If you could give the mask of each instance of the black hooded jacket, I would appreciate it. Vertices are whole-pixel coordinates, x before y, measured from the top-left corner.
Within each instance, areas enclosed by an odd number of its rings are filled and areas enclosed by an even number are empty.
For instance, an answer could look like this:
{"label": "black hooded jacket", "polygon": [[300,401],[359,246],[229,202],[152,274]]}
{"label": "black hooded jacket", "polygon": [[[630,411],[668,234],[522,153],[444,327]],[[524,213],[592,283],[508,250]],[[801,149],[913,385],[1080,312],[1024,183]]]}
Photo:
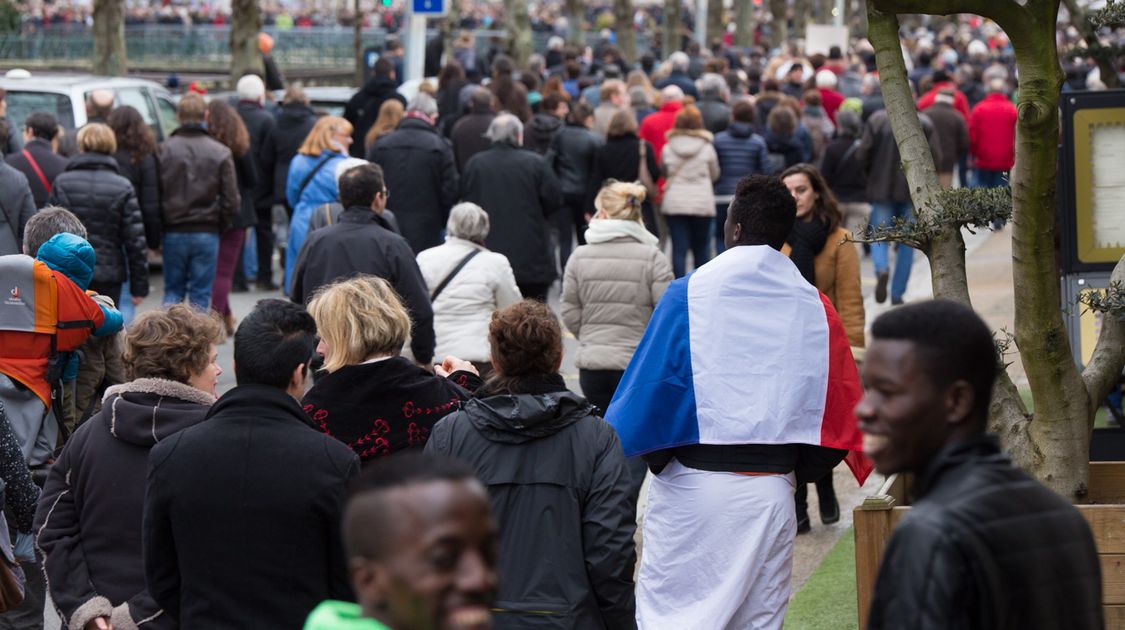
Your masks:
{"label": "black hooded jacket", "polygon": [[628,494],[629,477],[618,435],[582,397],[566,390],[562,378],[555,375],[529,394],[493,396],[467,401],[461,410],[437,422],[425,450],[452,455],[472,465],[490,493],[494,513],[500,525],[500,586],[494,621],[495,629],[573,628],[586,630],[636,628],[633,578],[635,523]]}
{"label": "black hooded jacket", "polygon": [[384,102],[393,98],[399,100],[405,106],[406,102],[404,97],[397,92],[396,82],[392,78],[375,76],[368,80],[360,91],[353,95],[346,105],[342,116],[353,125],[353,142],[349,150],[352,157],[364,158],[365,136],[377,119],[379,110]]}
{"label": "black hooded jacket", "polygon": [[915,479],[913,508],[895,529],[882,560],[868,623],[868,629],[965,630],[1099,629],[1103,627],[1102,587],[1099,560],[1088,524],[1074,507],[1013,465],[992,436],[984,435],[946,447]]}
{"label": "black hooded jacket", "polygon": [[265,161],[274,165],[272,178],[273,186],[273,203],[287,205],[286,190],[289,167],[299,148],[316,123],[317,116],[310,106],[298,102],[284,104],[278,112],[274,131],[266,136],[262,150]]}
{"label": "black hooded jacket", "polygon": [[215,398],[188,385],[167,380],[147,378],[109,388],[101,411],[74,432],[46,479],[34,526],[53,600],[71,627],[82,627],[96,616],[110,616],[116,628],[136,627],[138,621],[157,615],[145,628],[176,628],[175,622],[161,612],[161,607],[150,597],[145,584],[142,554],[142,521],[149,451],[156,443],[181,430],[203,422]]}

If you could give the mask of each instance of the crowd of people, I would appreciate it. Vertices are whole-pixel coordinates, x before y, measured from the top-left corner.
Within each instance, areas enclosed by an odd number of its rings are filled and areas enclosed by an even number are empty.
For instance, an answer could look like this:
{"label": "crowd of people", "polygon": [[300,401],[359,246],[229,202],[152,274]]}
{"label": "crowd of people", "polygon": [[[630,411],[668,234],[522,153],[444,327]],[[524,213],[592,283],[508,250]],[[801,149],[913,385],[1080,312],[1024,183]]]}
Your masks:
{"label": "crowd of people", "polygon": [[[87,125],[65,131],[48,111],[29,115],[0,168],[0,274],[14,283],[0,309],[0,470],[17,563],[0,563],[0,576],[23,584],[23,602],[0,614],[0,627],[40,628],[48,616],[70,628],[529,628],[781,628],[788,602],[795,535],[811,530],[807,484],[815,484],[821,523],[840,520],[831,471],[843,461],[861,485],[871,471],[918,473],[916,510],[897,529],[876,590],[871,627],[1101,627],[1101,582],[1090,530],[1074,509],[1012,466],[984,430],[997,359],[988,327],[971,309],[937,300],[906,304],[912,248],[852,242],[867,226],[912,219],[913,211],[868,42],[806,56],[794,45],[776,53],[696,46],[630,66],[610,44],[591,52],[554,41],[523,68],[501,53],[486,60],[452,51],[437,79],[408,101],[397,92],[400,68],[385,55],[339,117],[316,113],[298,83],[272,104],[262,78],[242,76],[234,103],[186,93],[177,105],[178,129],[159,145],[139,113],[104,90],[89,94]],[[910,81],[943,186],[1002,186],[1014,159],[1016,81],[1006,40],[952,24],[952,30],[909,39]],[[901,305],[868,324],[859,261],[871,255],[877,303]],[[561,373],[564,333],[576,337],[580,392],[570,391]],[[150,295],[149,255],[162,255],[162,306],[131,314]],[[253,286],[265,296],[250,313],[234,313],[229,294]],[[78,153],[61,156],[60,138],[72,132]],[[233,344],[233,365],[217,363],[222,343]],[[237,387],[219,392],[222,371],[233,370]],[[637,515],[645,479],[648,506]],[[988,487],[987,501],[965,490]]]}

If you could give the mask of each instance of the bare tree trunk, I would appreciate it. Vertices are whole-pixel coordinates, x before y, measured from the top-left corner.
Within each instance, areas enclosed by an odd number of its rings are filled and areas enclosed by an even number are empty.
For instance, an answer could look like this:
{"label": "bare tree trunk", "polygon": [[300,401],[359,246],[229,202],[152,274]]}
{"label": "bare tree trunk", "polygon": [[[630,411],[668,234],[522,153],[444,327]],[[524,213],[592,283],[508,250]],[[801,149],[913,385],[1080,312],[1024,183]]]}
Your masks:
{"label": "bare tree trunk", "polygon": [[93,11],[94,62],[93,67],[94,74],[108,76],[125,76],[127,68],[127,59],[124,34],[123,0],[95,0]]}
{"label": "bare tree trunk", "polygon": [[663,58],[667,59],[670,54],[681,49],[681,39],[680,35],[681,25],[681,0],[664,0],[664,21],[662,51]]}
{"label": "bare tree trunk", "polygon": [[805,36],[806,27],[810,12],[810,0],[794,0],[793,5],[793,37],[802,38]]}
{"label": "bare tree trunk", "polygon": [[723,0],[707,0],[708,4],[707,11],[706,38],[706,46],[710,47],[711,43],[717,39],[721,39],[725,25]]}
{"label": "bare tree trunk", "polygon": [[441,29],[444,55],[446,60],[443,65],[454,59],[453,52],[453,44],[456,38],[458,29],[461,22],[461,7],[460,0],[448,0],[448,13],[442,21]]}
{"label": "bare tree trunk", "polygon": [[231,7],[230,49],[231,53],[231,78],[232,84],[247,73],[253,73],[264,77],[264,64],[258,41],[258,37],[262,23],[260,10],[257,0],[233,0]]}
{"label": "bare tree trunk", "polygon": [[633,10],[631,0],[614,0],[614,10],[617,39],[617,46],[627,63],[632,64],[636,62],[636,35],[633,23]]}
{"label": "bare tree trunk", "polygon": [[754,25],[753,8],[752,2],[736,1],[736,22],[735,45],[742,48],[748,48],[753,45],[754,31]]}
{"label": "bare tree trunk", "polygon": [[1096,30],[1090,22],[1088,16],[1083,8],[1079,6],[1076,0],[1062,0],[1071,18],[1071,23],[1082,36],[1087,45],[1088,49],[1098,65],[1102,81],[1108,89],[1114,89],[1120,86],[1120,80],[1112,59],[1105,54],[1105,47],[1101,44]]}
{"label": "bare tree trunk", "polygon": [[585,46],[584,17],[584,4],[583,0],[566,0],[565,5],[565,12],[569,25],[567,36],[567,42],[572,45],[579,46]]}
{"label": "bare tree trunk", "polygon": [[355,82],[356,86],[362,88],[365,80],[365,62],[363,53],[364,49],[362,38],[363,22],[363,16],[361,10],[361,0],[354,0],[353,48],[355,63]]}
{"label": "bare tree trunk", "polygon": [[513,60],[518,68],[525,68],[529,58],[533,52],[530,20],[527,0],[505,0],[507,35],[508,49]]}
{"label": "bare tree trunk", "polygon": [[785,45],[789,37],[787,15],[788,8],[786,0],[769,0],[769,4],[771,16],[771,43],[774,48]]}

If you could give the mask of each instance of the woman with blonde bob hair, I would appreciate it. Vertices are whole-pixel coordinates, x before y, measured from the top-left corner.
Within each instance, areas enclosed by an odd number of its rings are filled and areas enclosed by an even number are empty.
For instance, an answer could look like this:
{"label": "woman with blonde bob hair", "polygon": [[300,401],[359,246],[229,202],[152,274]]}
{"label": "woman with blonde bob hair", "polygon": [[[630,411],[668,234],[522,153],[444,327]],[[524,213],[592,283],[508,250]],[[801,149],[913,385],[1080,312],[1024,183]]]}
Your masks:
{"label": "woman with blonde bob hair", "polygon": [[352,142],[353,125],[343,118],[334,116],[325,116],[317,121],[299,148],[290,165],[286,182],[286,198],[292,211],[286,250],[284,289],[288,293],[294,264],[307,235],[309,220],[315,207],[337,201],[338,191],[334,174],[336,163],[349,157],[348,149]]}
{"label": "woman with blonde bob hair", "polygon": [[423,447],[436,420],[460,407],[459,402],[469,399],[482,382],[471,362],[447,356],[441,365],[434,365],[434,375],[400,354],[411,327],[410,318],[400,299],[388,282],[378,277],[361,275],[320,288],[307,306],[316,323],[321,340],[316,350],[325,356],[324,371],[301,402],[313,426],[349,446],[364,461],[406,449]]}
{"label": "woman with blonde bob hair", "polygon": [[[604,411],[607,407],[642,336],[654,309],[673,277],[668,259],[658,248],[658,239],[645,228],[642,219],[642,207],[646,193],[643,185],[610,180],[597,194],[594,204],[597,211],[586,233],[587,244],[576,248],[565,269],[561,300],[562,319],[567,328],[580,342],[576,360],[581,388],[588,401]],[[631,474],[630,499],[637,500],[646,469],[643,459],[636,457],[628,462]]]}
{"label": "woman with blonde bob hair", "polygon": [[64,618],[63,627],[100,627],[135,628],[140,624],[156,629],[176,628],[175,619],[163,612],[146,588],[142,550],[142,521],[150,449],[159,442],[204,421],[217,397],[216,386],[222,370],[217,364],[217,344],[223,340],[223,326],[216,316],[201,313],[186,305],[176,305],[164,310],[149,311],[138,316],[127,330],[123,359],[130,382],[108,388],[101,410],[75,430],[48,474],[34,526],[52,599]]}

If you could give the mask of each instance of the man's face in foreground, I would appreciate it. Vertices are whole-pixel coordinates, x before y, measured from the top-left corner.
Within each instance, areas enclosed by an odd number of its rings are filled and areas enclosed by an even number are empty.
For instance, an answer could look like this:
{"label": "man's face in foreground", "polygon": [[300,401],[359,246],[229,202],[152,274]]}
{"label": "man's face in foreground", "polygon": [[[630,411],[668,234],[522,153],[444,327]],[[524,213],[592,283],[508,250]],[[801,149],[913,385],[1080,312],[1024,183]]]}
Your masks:
{"label": "man's face in foreground", "polygon": [[380,560],[362,560],[353,569],[353,581],[365,613],[390,625],[396,630],[486,630],[491,627],[490,607],[495,598],[497,584],[496,561],[496,527],[491,515],[488,494],[477,480],[440,480],[414,484],[388,490],[384,504],[393,515],[391,531],[370,533],[376,536],[384,536],[385,557]]}

